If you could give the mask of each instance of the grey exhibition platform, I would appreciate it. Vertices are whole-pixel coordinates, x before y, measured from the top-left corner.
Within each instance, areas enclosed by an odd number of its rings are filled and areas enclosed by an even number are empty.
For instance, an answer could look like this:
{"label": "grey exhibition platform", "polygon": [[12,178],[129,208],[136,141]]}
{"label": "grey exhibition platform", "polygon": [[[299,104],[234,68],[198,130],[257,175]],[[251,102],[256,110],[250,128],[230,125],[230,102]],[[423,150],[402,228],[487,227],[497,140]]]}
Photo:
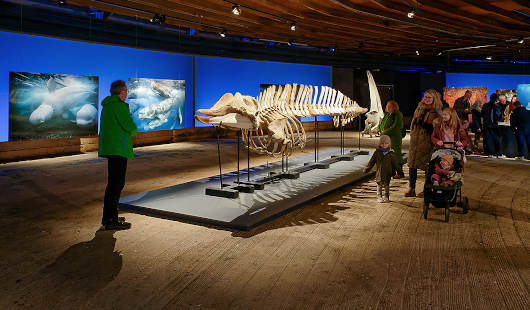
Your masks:
{"label": "grey exhibition platform", "polygon": [[[225,198],[205,195],[206,188],[220,188],[219,176],[212,177],[129,196],[120,198],[120,209],[144,214],[211,224],[234,229],[247,230],[267,220],[284,213],[305,202],[345,185],[359,180],[370,174],[362,172],[373,152],[363,151],[346,152],[346,157],[336,161],[337,154],[340,158],[340,149],[336,148],[319,151],[319,158],[325,158],[319,162],[331,162],[328,168],[307,168],[314,159],[314,153],[289,158],[289,171],[300,171],[298,178],[293,179],[289,178],[276,179],[264,185],[264,189],[257,189],[249,193],[239,191],[238,198]],[[251,175],[250,180],[263,180],[281,171],[281,160],[270,164],[250,168]],[[237,177],[237,172],[231,172],[223,175],[223,183],[233,185]],[[240,181],[247,181],[247,170],[240,170]]]}

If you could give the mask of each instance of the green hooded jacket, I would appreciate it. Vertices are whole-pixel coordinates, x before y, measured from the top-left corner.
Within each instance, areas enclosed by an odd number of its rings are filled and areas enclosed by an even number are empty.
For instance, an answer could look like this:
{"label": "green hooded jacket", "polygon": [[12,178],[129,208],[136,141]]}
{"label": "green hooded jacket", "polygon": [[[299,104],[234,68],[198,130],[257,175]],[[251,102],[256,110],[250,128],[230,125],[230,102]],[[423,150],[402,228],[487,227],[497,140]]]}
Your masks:
{"label": "green hooded jacket", "polygon": [[129,105],[121,100],[117,95],[112,95],[105,98],[102,102],[102,108],[100,122],[99,145],[99,156],[104,157],[110,155],[115,155],[130,158],[134,157],[133,153],[132,136],[136,134],[137,130],[137,127],[132,118],[129,109]]}

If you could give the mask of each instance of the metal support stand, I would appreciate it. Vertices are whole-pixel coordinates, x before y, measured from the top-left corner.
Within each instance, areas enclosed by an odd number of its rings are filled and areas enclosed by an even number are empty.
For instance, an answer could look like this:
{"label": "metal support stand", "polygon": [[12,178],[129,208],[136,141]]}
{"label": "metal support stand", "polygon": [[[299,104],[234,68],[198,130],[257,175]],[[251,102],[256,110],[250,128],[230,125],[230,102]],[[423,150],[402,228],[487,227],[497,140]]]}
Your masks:
{"label": "metal support stand", "polygon": [[216,127],[217,145],[218,157],[219,173],[220,183],[220,187],[223,188],[222,171],[221,161],[220,148],[220,140],[219,136],[218,127]]}
{"label": "metal support stand", "polygon": [[[238,189],[243,192],[252,192],[255,190],[263,190],[264,188],[264,183],[250,181],[250,148],[247,144],[247,181],[245,182],[239,182],[239,173],[238,176]],[[250,144],[250,131],[248,131],[247,134],[247,143]],[[248,188],[246,187],[251,187],[252,189],[251,191],[246,189]],[[241,132],[241,138],[243,135],[242,130]],[[238,159],[238,168],[239,166],[239,157]]]}
{"label": "metal support stand", "polygon": [[339,116],[340,128],[340,154],[343,155],[344,155],[344,127],[342,123],[342,116],[343,115]]}
{"label": "metal support stand", "polygon": [[250,193],[254,192],[254,186],[246,184],[241,183],[240,180],[240,139],[242,136],[242,131],[241,129],[238,133],[237,138],[237,182],[236,180],[237,185],[231,188],[241,192]]}
{"label": "metal support stand", "polygon": [[353,153],[345,154],[345,141],[344,137],[345,137],[343,124],[342,121],[342,116],[339,116],[340,128],[340,155],[332,155],[331,158],[337,161],[351,161],[353,160],[355,155]]}
{"label": "metal support stand", "polygon": [[250,129],[247,133],[247,139],[248,143],[247,148],[247,181],[250,182]]}
{"label": "metal support stand", "polygon": [[239,192],[240,191],[229,188],[224,188],[225,185],[223,184],[222,173],[221,163],[220,146],[220,140],[219,136],[218,127],[216,127],[217,141],[218,160],[219,168],[220,188],[206,188],[205,193],[207,195],[220,197],[231,198],[236,198],[239,196]]}
{"label": "metal support stand", "polygon": [[317,140],[318,142],[317,134],[318,128],[317,130],[318,126],[317,122],[317,118],[315,115],[315,133],[314,131],[315,137],[315,162],[319,161],[318,160],[318,145]]}
{"label": "metal support stand", "polygon": [[314,152],[315,158],[314,162],[317,162],[318,160],[318,142],[317,144],[318,139],[317,137],[318,125],[317,116],[315,116],[314,121],[314,146],[315,150]]}
{"label": "metal support stand", "polygon": [[242,136],[242,131],[241,129],[238,133],[237,138],[237,183],[239,186],[240,180],[240,133]]}
{"label": "metal support stand", "polygon": [[270,180],[275,179],[295,179],[299,178],[300,174],[300,172],[294,171],[289,171],[288,164],[288,155],[285,155],[285,153],[282,153],[281,162],[281,172],[270,172],[268,177]]}
{"label": "metal support stand", "polygon": [[314,121],[314,128],[315,148],[315,155],[314,162],[312,163],[304,163],[304,167],[311,168],[307,170],[314,169],[328,169],[329,167],[329,163],[321,162],[319,162],[319,134],[318,121],[317,116],[315,116]]}
{"label": "metal support stand", "polygon": [[358,121],[359,126],[358,139],[358,148],[360,151],[361,147],[361,115],[359,115],[358,117],[359,123]]}

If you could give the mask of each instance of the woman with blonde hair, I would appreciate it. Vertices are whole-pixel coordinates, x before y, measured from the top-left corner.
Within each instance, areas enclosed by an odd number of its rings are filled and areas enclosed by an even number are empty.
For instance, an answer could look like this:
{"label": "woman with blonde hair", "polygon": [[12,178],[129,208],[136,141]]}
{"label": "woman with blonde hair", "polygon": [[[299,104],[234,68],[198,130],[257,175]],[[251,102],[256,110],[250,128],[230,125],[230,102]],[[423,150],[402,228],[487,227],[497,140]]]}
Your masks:
{"label": "woman with blonde hair", "polygon": [[464,149],[468,144],[468,138],[456,111],[449,108],[443,109],[441,118],[436,119],[433,123],[434,125],[434,130],[431,136],[431,141],[435,147],[440,147],[444,146],[444,142],[454,143],[454,145],[450,145],[445,147],[460,148]]}
{"label": "woman with blonde hair", "polygon": [[[409,190],[405,193],[405,197],[416,197],[415,191],[417,176],[417,169],[427,171],[430,158],[433,148],[431,141],[431,136],[434,129],[433,125],[433,121],[441,115],[442,105],[440,93],[433,89],[428,89],[419,103],[413,115],[410,134],[410,144],[408,156],[409,176]],[[423,197],[422,192],[417,197]]]}

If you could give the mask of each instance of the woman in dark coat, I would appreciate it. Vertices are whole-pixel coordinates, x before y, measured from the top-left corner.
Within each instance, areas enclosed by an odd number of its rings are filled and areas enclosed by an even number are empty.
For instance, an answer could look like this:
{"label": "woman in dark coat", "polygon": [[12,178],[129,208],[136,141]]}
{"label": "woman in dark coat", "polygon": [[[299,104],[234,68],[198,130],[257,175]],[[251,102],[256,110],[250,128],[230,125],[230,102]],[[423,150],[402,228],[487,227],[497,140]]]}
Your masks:
{"label": "woman in dark coat", "polygon": [[514,104],[514,109],[511,115],[510,119],[510,123],[511,127],[515,134],[517,138],[519,159],[524,159],[525,157],[530,160],[530,112],[521,106],[520,102],[517,100]]}
{"label": "woman in dark coat", "polygon": [[[441,115],[442,104],[440,94],[433,89],[426,90],[423,98],[419,103],[413,115],[413,118],[411,123],[410,144],[408,156],[409,174],[409,190],[405,193],[405,197],[416,197],[415,191],[417,175],[417,168],[427,172],[429,162],[433,148],[431,141],[431,135],[433,131],[433,121]],[[422,197],[424,193],[420,193],[417,197]]]}
{"label": "woman in dark coat", "polygon": [[386,105],[385,109],[386,111],[385,115],[380,124],[379,129],[380,133],[384,135],[388,135],[391,140],[390,146],[394,152],[396,159],[399,168],[397,172],[398,178],[403,178],[404,174],[402,168],[403,164],[402,147],[402,140],[403,118],[402,114],[399,110],[399,106],[397,102],[393,100],[389,100]]}

